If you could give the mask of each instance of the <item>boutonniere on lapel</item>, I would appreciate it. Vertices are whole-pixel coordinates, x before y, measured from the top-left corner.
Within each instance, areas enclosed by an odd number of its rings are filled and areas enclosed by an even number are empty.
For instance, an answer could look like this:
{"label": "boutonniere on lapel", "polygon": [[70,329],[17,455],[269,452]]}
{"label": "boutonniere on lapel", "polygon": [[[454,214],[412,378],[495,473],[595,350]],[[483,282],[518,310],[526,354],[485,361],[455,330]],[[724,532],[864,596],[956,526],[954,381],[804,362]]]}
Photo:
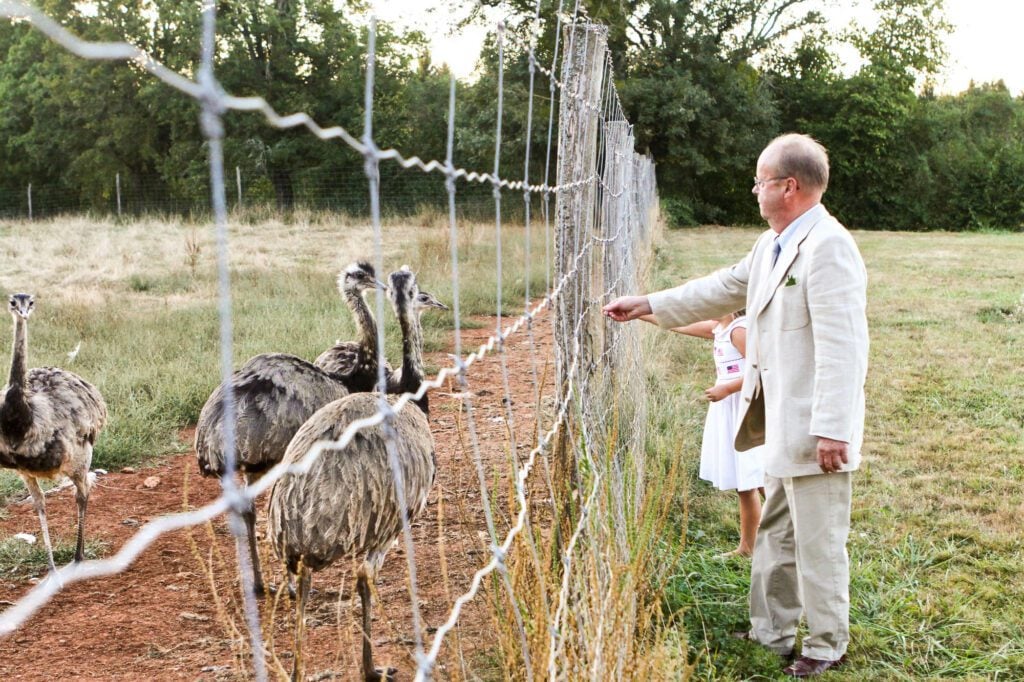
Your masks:
{"label": "boutonniere on lapel", "polygon": [[798,283],[797,282],[796,278],[791,275],[790,275],[786,281],[785,283],[785,287],[794,286]]}

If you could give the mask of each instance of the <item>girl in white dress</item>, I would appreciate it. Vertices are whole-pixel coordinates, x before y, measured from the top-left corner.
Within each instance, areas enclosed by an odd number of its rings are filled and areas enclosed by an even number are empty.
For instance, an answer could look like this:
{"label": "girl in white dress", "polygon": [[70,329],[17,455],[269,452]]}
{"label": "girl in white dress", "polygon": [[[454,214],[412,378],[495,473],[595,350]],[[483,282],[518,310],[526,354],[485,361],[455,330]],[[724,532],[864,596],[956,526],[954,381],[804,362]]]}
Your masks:
{"label": "girl in white dress", "polygon": [[752,555],[761,514],[764,480],[764,469],[760,447],[742,452],[735,451],[734,440],[740,417],[740,392],[745,364],[746,323],[743,310],[725,316],[718,320],[710,320],[675,328],[671,331],[714,340],[713,350],[717,376],[715,384],[704,391],[710,403],[703,434],[699,476],[722,490],[737,490],[739,498],[740,522],[740,541],[736,549],[717,556],[722,559],[738,556],[748,557]]}

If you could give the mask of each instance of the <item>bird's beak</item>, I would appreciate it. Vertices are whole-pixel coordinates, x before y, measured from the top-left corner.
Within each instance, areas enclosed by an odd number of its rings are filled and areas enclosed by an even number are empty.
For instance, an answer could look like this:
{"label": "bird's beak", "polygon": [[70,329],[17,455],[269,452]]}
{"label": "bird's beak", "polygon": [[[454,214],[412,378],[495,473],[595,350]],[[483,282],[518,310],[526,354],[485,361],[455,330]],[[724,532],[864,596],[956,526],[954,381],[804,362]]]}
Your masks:
{"label": "bird's beak", "polygon": [[388,291],[389,289],[388,285],[381,281],[375,279],[375,285],[380,289],[385,290],[383,291]]}

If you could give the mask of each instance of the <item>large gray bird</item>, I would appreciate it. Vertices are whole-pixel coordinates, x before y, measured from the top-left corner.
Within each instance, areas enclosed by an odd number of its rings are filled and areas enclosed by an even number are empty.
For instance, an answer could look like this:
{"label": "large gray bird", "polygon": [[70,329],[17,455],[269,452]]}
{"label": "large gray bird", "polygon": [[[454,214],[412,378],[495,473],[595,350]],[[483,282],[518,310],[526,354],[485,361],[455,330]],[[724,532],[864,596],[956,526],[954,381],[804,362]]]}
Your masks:
{"label": "large gray bird", "polygon": [[[274,353],[254,356],[231,376],[231,386],[235,401],[235,449],[236,468],[244,477],[247,484],[251,484],[282,459],[289,443],[299,427],[323,405],[349,394],[351,390],[344,375],[328,372],[294,355]],[[201,473],[205,476],[224,476],[225,469],[223,385],[219,385],[207,400],[200,414],[195,437],[195,448]],[[371,327],[371,332],[361,334],[372,346],[372,366],[367,371],[376,376],[376,326],[361,298],[365,292],[385,285],[378,281],[373,268],[368,263],[352,263],[339,276],[339,286],[345,294],[360,328]],[[255,533],[255,506],[251,504],[243,515],[247,529],[247,537],[256,595],[263,596],[266,592],[261,570]],[[365,310],[366,316],[361,318],[357,303]]]}
{"label": "large gray bird", "polygon": [[[285,354],[262,354],[252,358],[231,376],[231,386],[235,401],[235,458],[237,470],[243,475],[247,484],[251,484],[283,458],[289,442],[301,425],[321,407],[348,394],[348,390],[338,379],[300,358]],[[200,414],[195,437],[195,446],[200,472],[205,476],[223,476],[225,472],[225,446],[224,384],[217,387],[206,402]],[[251,504],[243,515],[246,523],[250,557],[253,568],[255,594],[260,597],[265,594],[255,535],[255,507]]]}
{"label": "large gray bird", "polygon": [[387,288],[376,279],[374,268],[366,261],[349,264],[338,278],[338,288],[353,315],[359,337],[357,341],[340,341],[324,352],[314,361],[314,365],[336,376],[352,393],[373,391],[377,383],[379,355],[377,324],[364,299],[364,293],[376,286]]}
{"label": "large gray bird", "polygon": [[11,367],[8,383],[0,395],[0,467],[16,470],[31,494],[40,522],[51,571],[56,571],[48,528],[44,497],[37,480],[65,475],[75,484],[78,512],[78,528],[75,562],[84,559],[84,521],[91,486],[89,472],[95,440],[107,421],[106,405],[98,390],[76,374],[54,367],[35,368],[27,371],[27,325],[34,308],[34,296],[18,293],[10,296],[9,306],[14,322],[14,336]]}
{"label": "large gray bird", "polygon": [[[303,680],[302,642],[304,637],[304,614],[312,573],[345,556],[363,560],[357,576],[357,589],[362,605],[362,671],[367,682],[394,678],[395,669],[378,669],[373,666],[371,635],[371,587],[388,551],[402,531],[402,512],[396,492],[396,480],[389,458],[388,440],[383,424],[361,430],[344,448],[324,450],[305,475],[285,475],[272,489],[268,517],[269,534],[276,553],[285,563],[291,579],[298,579],[293,680]],[[394,416],[392,445],[409,520],[422,511],[435,476],[434,446],[423,401],[422,407],[408,406]],[[301,427],[289,445],[284,462],[297,463],[319,441],[337,440],[353,421],[372,416],[379,410],[380,395],[376,393],[356,393],[322,407]],[[389,293],[403,332],[403,382],[407,390],[418,390],[423,378],[421,329],[414,303],[418,292],[414,274],[406,269],[390,274]]]}

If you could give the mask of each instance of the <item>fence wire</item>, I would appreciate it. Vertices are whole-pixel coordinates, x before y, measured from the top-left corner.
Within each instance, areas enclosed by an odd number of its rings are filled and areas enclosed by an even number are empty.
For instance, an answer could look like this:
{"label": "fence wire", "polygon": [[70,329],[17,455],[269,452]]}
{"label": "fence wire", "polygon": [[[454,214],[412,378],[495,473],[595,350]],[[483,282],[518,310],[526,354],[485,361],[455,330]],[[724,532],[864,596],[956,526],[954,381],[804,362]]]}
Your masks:
{"label": "fence wire", "polygon": [[[605,324],[599,307],[611,297],[640,288],[650,249],[657,199],[653,162],[634,151],[634,137],[617,94],[605,27],[588,22],[578,0],[569,15],[560,3],[554,15],[555,37],[551,68],[540,65],[535,52],[542,19],[537,1],[525,48],[529,59],[529,96],[525,156],[521,181],[501,177],[505,26],[498,25],[494,169],[490,173],[458,168],[453,158],[456,82],[451,80],[448,108],[447,157],[428,161],[377,145],[373,133],[376,23],[369,21],[363,133],[358,137],[339,126],[323,127],[305,113],[279,114],[261,97],[236,97],[222,90],[215,76],[215,6],[203,6],[202,62],[194,81],[160,64],[134,45],[82,41],[40,11],[17,0],[0,0],[0,16],[29,22],[57,44],[86,59],[130,61],[201,105],[201,129],[208,145],[212,212],[217,240],[221,363],[226,415],[233,414],[231,296],[226,185],[222,151],[223,117],[233,112],[258,111],[273,128],[302,128],[324,141],[339,140],[363,156],[377,270],[383,272],[379,167],[382,161],[442,177],[447,200],[454,317],[454,361],[413,393],[381,401],[377,414],[350,423],[338,440],[319,442],[295,464],[279,463],[253,484],[240,488],[234,479],[234,420],[225,418],[227,467],[221,496],[199,509],[157,518],[138,531],[112,557],[64,566],[0,614],[0,635],[12,634],[59,592],[80,581],[123,572],[162,534],[205,523],[227,513],[236,545],[253,676],[263,681],[268,675],[241,514],[253,500],[285,475],[303,475],[324,452],[343,448],[365,429],[391,424],[397,414],[431,390],[455,383],[465,416],[490,554],[431,637],[420,613],[415,550],[393,431],[388,429],[388,456],[402,517],[417,681],[435,677],[446,638],[494,573],[493,609],[508,609],[516,651],[506,653],[519,663],[522,679],[621,679],[633,652],[630,642],[636,621],[635,603],[613,601],[631,552],[628,534],[644,503],[645,386],[636,327]],[[475,351],[463,356],[459,230],[456,209],[457,180],[492,186],[497,282],[494,332]],[[492,353],[500,371],[514,507],[509,518],[495,519],[491,489],[500,474],[483,458],[469,369]],[[556,371],[554,404],[537,412],[528,454],[520,457],[507,342],[517,334],[525,333],[529,350],[531,391],[538,406],[544,402],[536,322],[549,318]],[[523,194],[526,243],[524,311],[505,326],[502,239],[502,198],[506,190]],[[531,182],[530,151],[536,72],[547,78],[550,98],[543,180]],[[545,228],[545,293],[538,303],[533,300],[530,244],[535,205]],[[540,613],[529,610],[522,575],[539,585]],[[552,543],[558,560],[553,574],[542,556],[541,543]],[[379,367],[383,373],[384,335],[378,326]],[[383,320],[384,296],[376,291],[377,320]],[[542,464],[543,481],[531,475]],[[607,638],[613,628],[624,635]]]}

